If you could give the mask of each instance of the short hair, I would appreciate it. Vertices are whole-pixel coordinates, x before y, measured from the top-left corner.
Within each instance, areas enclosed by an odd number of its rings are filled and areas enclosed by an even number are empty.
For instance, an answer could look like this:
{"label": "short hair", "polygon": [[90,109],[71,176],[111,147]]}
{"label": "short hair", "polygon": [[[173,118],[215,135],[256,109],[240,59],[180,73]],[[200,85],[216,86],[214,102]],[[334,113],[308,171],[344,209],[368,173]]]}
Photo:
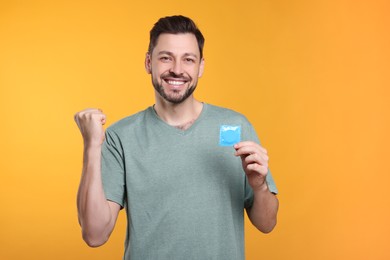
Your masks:
{"label": "short hair", "polygon": [[197,40],[200,53],[200,58],[204,57],[203,56],[203,49],[205,40],[201,32],[196,25],[190,18],[180,15],[174,16],[169,16],[161,18],[156,22],[150,32],[150,40],[148,49],[148,53],[151,54],[156,45],[159,36],[164,33],[175,34],[190,33],[194,34]]}

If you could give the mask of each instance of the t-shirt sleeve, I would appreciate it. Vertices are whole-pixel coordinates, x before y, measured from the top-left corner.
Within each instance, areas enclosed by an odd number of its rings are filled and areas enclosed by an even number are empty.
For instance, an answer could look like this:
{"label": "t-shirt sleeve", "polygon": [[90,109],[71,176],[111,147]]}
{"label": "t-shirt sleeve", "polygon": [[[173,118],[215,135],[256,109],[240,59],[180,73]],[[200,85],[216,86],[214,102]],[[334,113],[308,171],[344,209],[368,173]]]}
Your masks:
{"label": "t-shirt sleeve", "polygon": [[[253,126],[252,125],[248,120],[246,125],[247,126],[243,128],[243,141],[252,141],[257,143],[261,145],[260,141]],[[246,178],[245,183],[245,207],[247,208],[252,206],[253,202],[253,191],[248,182]],[[266,177],[266,181],[269,189],[271,193],[277,194],[278,192],[276,185],[273,178],[270,170],[269,169]]]}
{"label": "t-shirt sleeve", "polygon": [[101,167],[103,188],[105,193],[106,199],[114,202],[118,204],[123,208],[125,205],[125,169],[124,164],[123,151],[121,143],[119,137],[115,133],[110,131],[107,129],[105,136],[105,140],[102,147],[102,162]]}

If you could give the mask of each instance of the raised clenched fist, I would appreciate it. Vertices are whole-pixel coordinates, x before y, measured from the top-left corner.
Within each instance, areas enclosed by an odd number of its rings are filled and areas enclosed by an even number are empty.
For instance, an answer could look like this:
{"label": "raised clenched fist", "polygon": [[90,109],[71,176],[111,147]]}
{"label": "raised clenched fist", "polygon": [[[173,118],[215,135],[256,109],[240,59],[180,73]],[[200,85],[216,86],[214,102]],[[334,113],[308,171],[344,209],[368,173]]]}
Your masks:
{"label": "raised clenched fist", "polygon": [[103,126],[106,121],[106,117],[104,113],[103,113],[101,109],[86,109],[79,112],[74,115],[74,119],[78,126],[83,137],[85,147],[86,146],[101,146],[104,140],[104,131]]}

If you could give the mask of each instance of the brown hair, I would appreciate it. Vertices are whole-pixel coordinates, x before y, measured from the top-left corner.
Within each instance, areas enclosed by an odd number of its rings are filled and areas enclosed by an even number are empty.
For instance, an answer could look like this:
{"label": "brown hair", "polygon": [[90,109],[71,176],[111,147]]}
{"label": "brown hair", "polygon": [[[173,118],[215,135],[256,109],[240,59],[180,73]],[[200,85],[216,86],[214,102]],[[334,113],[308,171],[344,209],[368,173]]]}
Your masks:
{"label": "brown hair", "polygon": [[200,53],[200,58],[204,57],[203,56],[203,49],[205,40],[202,34],[194,22],[190,18],[180,15],[172,16],[161,18],[156,22],[150,32],[150,41],[148,49],[148,53],[151,54],[153,50],[157,43],[158,38],[162,33],[177,34],[186,33],[190,33],[194,34],[197,40]]}

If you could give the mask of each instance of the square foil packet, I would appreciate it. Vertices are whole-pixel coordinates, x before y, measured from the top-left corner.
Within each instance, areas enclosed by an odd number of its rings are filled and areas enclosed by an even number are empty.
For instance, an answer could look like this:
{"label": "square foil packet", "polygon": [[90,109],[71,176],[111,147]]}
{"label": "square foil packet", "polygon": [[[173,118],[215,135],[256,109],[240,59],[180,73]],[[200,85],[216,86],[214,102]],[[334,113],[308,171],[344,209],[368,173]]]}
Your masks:
{"label": "square foil packet", "polygon": [[232,146],[237,143],[241,141],[241,126],[239,125],[221,125],[220,130],[220,136],[219,145],[222,146]]}

